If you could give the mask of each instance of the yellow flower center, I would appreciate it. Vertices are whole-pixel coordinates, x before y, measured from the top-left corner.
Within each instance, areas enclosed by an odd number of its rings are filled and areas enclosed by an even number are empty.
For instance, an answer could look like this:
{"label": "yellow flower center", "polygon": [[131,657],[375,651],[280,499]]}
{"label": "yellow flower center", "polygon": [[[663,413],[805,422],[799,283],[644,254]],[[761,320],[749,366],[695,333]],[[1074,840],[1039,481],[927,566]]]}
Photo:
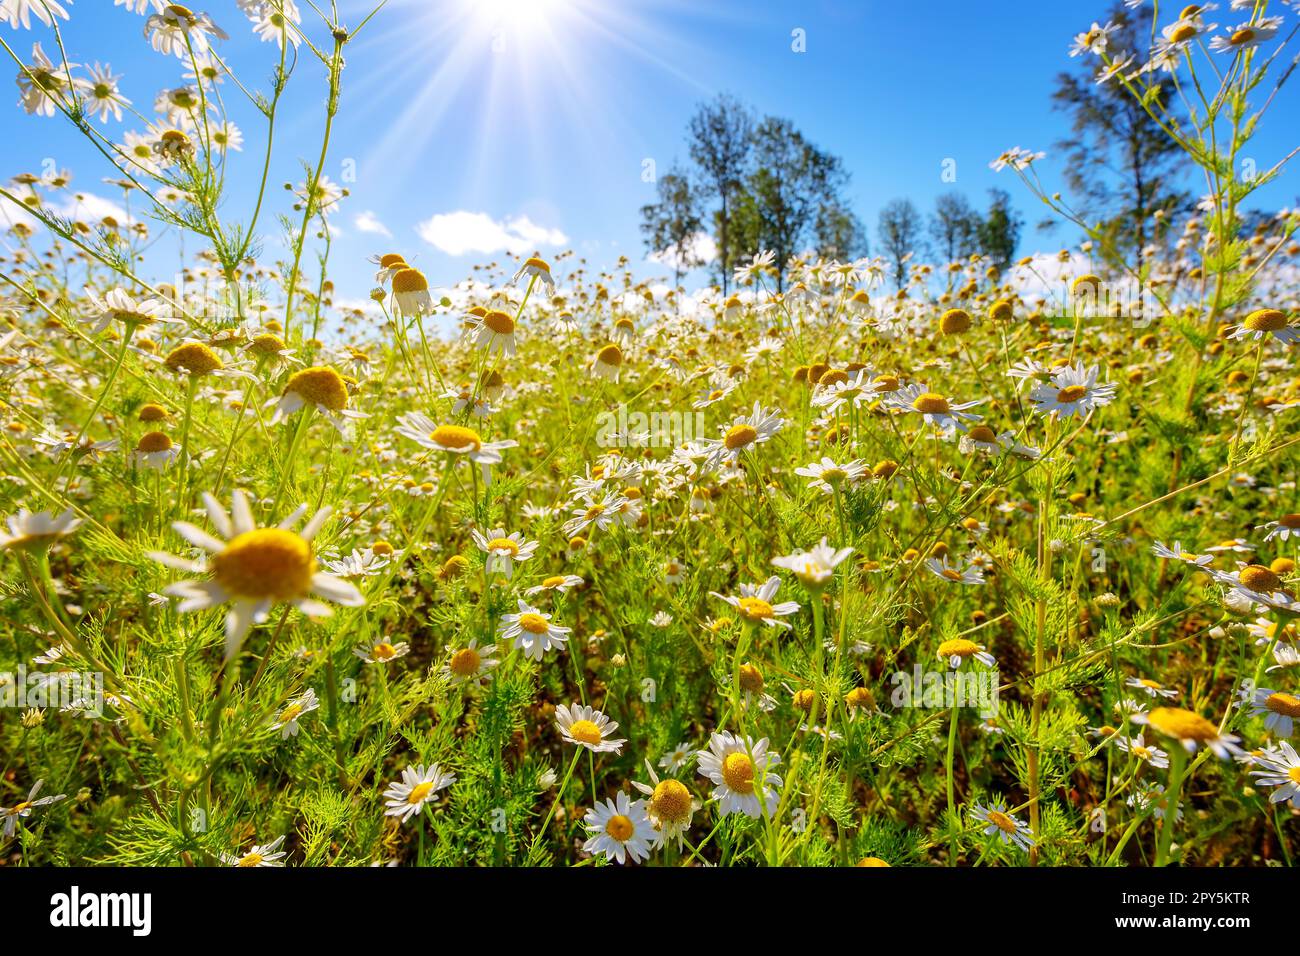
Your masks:
{"label": "yellow flower center", "polygon": [[1249,42],[1254,39],[1256,33],[1252,28],[1246,27],[1232,33],[1230,40],[1232,44],[1237,45]]}
{"label": "yellow flower center", "polygon": [[561,575],[547,577],[543,580],[541,586],[546,589],[553,589],[561,587],[566,581],[566,577]]}
{"label": "yellow flower center", "polygon": [[456,652],[452,657],[449,663],[449,669],[454,676],[464,678],[476,674],[481,664],[481,657],[475,649],[465,648]]}
{"label": "yellow flower center", "polygon": [[529,633],[538,635],[547,633],[549,626],[547,619],[536,613],[526,612],[519,615],[518,623],[521,628]]}
{"label": "yellow flower center", "polygon": [[183,369],[193,376],[201,376],[223,368],[223,362],[210,347],[202,343],[190,343],[177,347],[167,356],[165,363],[172,371],[179,371]]}
{"label": "yellow flower center", "polygon": [[585,744],[593,745],[601,743],[602,736],[598,727],[595,723],[589,720],[579,720],[572,723],[569,728],[569,735],[575,740]]}
{"label": "yellow flower center", "polygon": [[684,822],[691,810],[692,803],[690,793],[682,783],[674,779],[665,779],[656,786],[650,801],[650,807],[658,818],[670,823]]}
{"label": "yellow flower center", "polygon": [[166,433],[159,431],[152,431],[142,436],[137,445],[137,451],[143,453],[165,452],[172,448],[172,441]]}
{"label": "yellow flower center", "polygon": [[1271,594],[1281,589],[1281,580],[1268,568],[1261,565],[1249,565],[1240,571],[1239,580],[1244,587],[1261,594]]}
{"label": "yellow flower center", "polygon": [[148,423],[163,420],[167,417],[167,413],[166,409],[159,405],[151,403],[141,407],[137,418],[142,422]]}
{"label": "yellow flower center", "polygon": [[1214,724],[1200,715],[1182,708],[1158,707],[1151,710],[1147,716],[1149,725],[1167,736],[1182,740],[1205,741],[1216,739],[1219,735],[1218,730]]}
{"label": "yellow flower center", "polygon": [[746,663],[741,666],[739,672],[739,683],[742,690],[748,693],[758,693],[764,688],[764,679],[758,668],[752,664]]}
{"label": "yellow flower center", "polygon": [[333,369],[327,366],[317,366],[301,370],[291,376],[285,389],[285,393],[293,392],[309,403],[337,412],[346,408],[348,403],[348,395],[346,386],[341,376]]}
{"label": "yellow flower center", "polygon": [[482,438],[473,430],[462,426],[448,425],[441,425],[431,433],[430,438],[433,442],[445,448],[479,450],[482,445]]}
{"label": "yellow flower center", "polygon": [[508,538],[494,538],[488,542],[488,550],[491,552],[505,552],[512,557],[517,556],[519,552],[519,547],[517,543]]}
{"label": "yellow flower center", "polygon": [[316,564],[309,543],[294,532],[276,528],[265,528],[242,533],[230,541],[222,552],[212,557],[213,574],[218,583],[234,597],[288,601],[304,597],[310,590]]}
{"label": "yellow flower center", "polygon": [[1286,514],[1278,520],[1278,524],[1289,529],[1300,530],[1300,513]]}
{"label": "yellow flower center", "polygon": [[634,826],[630,818],[621,814],[616,814],[609,819],[606,826],[606,833],[621,843],[630,839],[634,832]]}
{"label": "yellow flower center", "polygon": [[726,433],[723,441],[727,449],[735,451],[748,445],[757,439],[758,435],[757,430],[751,425],[743,423],[732,426]]}
{"label": "yellow flower center", "polygon": [[433,782],[423,782],[414,787],[410,792],[407,799],[409,804],[414,805],[418,804],[428,797],[433,788]]}
{"label": "yellow flower center", "polygon": [[941,659],[956,656],[963,658],[971,656],[979,652],[979,645],[967,639],[957,638],[942,642],[938,650],[938,655]]}
{"label": "yellow flower center", "polygon": [[260,356],[268,356],[277,354],[286,348],[284,341],[278,336],[270,334],[262,334],[253,338],[249,345],[249,350]]}
{"label": "yellow flower center", "polygon": [[865,857],[856,864],[857,867],[890,867],[890,864],[877,857]]}
{"label": "yellow flower center", "polygon": [[615,345],[611,344],[602,348],[597,354],[597,360],[601,363],[610,366],[619,367],[623,362],[623,354],[621,349]]}
{"label": "yellow flower center", "polygon": [[943,313],[940,323],[941,331],[945,334],[959,334],[967,331],[971,328],[972,320],[970,314],[964,310],[954,308]]}
{"label": "yellow flower center", "polygon": [[407,267],[400,270],[394,274],[392,282],[394,292],[399,293],[428,292],[428,283],[423,273],[416,269]]}
{"label": "yellow flower center", "polygon": [[1293,695],[1279,692],[1271,695],[1265,700],[1265,706],[1272,712],[1285,716],[1300,719],[1300,699]]}
{"label": "yellow flower center", "polygon": [[379,261],[379,265],[384,269],[388,269],[400,266],[409,268],[406,264],[404,256],[400,254],[391,253],[382,255]]}
{"label": "yellow flower center", "polygon": [[970,429],[967,436],[973,441],[985,444],[993,444],[996,440],[996,435],[990,427],[982,425],[978,425]]}
{"label": "yellow flower center", "polygon": [[512,335],[515,329],[515,322],[507,313],[499,311],[489,311],[482,319],[483,325],[493,332],[500,335]]}
{"label": "yellow flower center", "polygon": [[1299,766],[1289,768],[1287,775],[1290,781],[1300,786],[1300,766]]}
{"label": "yellow flower center", "polygon": [[917,396],[913,402],[913,408],[920,412],[933,414],[949,412],[950,408],[948,401],[943,395],[931,392],[926,392]]}
{"label": "yellow flower center", "polygon": [[722,775],[725,783],[730,790],[738,793],[749,794],[753,792],[755,771],[753,763],[746,753],[735,752],[726,756],[722,764]]}
{"label": "yellow flower center", "polygon": [[992,810],[987,813],[987,820],[994,825],[1000,830],[1007,833],[1014,833],[1016,829],[1015,821],[1007,815],[998,811]]}
{"label": "yellow flower center", "polygon": [[754,597],[742,597],[737,600],[738,609],[743,616],[751,620],[760,620],[771,619],[774,615],[774,611],[770,603],[760,598]]}
{"label": "yellow flower center", "polygon": [[396,648],[391,643],[385,642],[381,642],[373,645],[371,655],[375,660],[385,661],[393,659],[396,654]]}
{"label": "yellow flower center", "polygon": [[1078,384],[1065,387],[1058,392],[1057,401],[1061,403],[1071,403],[1076,402],[1083,398],[1087,393],[1086,387]]}
{"label": "yellow flower center", "polygon": [[301,705],[297,704],[291,704],[284,709],[280,716],[280,722],[286,724],[291,722],[301,715],[303,709]]}
{"label": "yellow flower center", "polygon": [[1195,25],[1190,23],[1186,23],[1179,26],[1171,33],[1170,38],[1171,42],[1176,43],[1183,42],[1191,39],[1197,35],[1197,29]]}
{"label": "yellow flower center", "polygon": [[1279,331],[1287,326],[1286,316],[1280,311],[1272,309],[1261,309],[1251,313],[1243,320],[1243,326],[1252,331]]}
{"label": "yellow flower center", "polygon": [[243,868],[254,868],[259,866],[263,861],[264,857],[260,854],[256,852],[251,852],[241,858],[238,862],[237,866]]}

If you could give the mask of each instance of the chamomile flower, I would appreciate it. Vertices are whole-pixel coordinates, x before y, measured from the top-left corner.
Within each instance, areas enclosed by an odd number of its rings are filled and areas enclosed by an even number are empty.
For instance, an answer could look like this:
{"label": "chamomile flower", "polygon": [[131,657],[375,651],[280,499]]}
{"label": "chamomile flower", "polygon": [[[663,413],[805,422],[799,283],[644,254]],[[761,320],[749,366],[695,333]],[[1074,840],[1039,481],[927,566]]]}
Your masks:
{"label": "chamomile flower", "polygon": [[1256,527],[1257,530],[1267,530],[1263,540],[1267,542],[1275,538],[1281,541],[1286,541],[1292,536],[1300,537],[1300,513],[1289,513],[1275,520]]}
{"label": "chamomile flower", "polygon": [[671,777],[661,779],[647,759],[644,764],[651,781],[649,785],[633,780],[632,785],[647,797],[646,810],[651,822],[658,834],[660,842],[676,841],[680,849],[686,833],[690,826],[694,812],[701,808],[701,802],[694,797],[683,783]]}
{"label": "chamomile flower", "polygon": [[96,63],[88,68],[90,74],[89,78],[73,80],[81,95],[88,111],[91,115],[98,114],[99,121],[106,124],[111,115],[119,123],[122,119],[122,106],[130,106],[131,102],[121,94],[118,86],[121,76],[113,74],[110,66]]}
{"label": "chamomile flower", "polygon": [[63,65],[56,66],[44,52],[40,43],[36,42],[33,46],[31,63],[24,66],[17,75],[23,108],[30,115],[53,117],[74,83],[68,70],[76,64],[70,64],[66,69]]}
{"label": "chamomile flower", "polygon": [[1264,716],[1264,727],[1276,737],[1288,738],[1292,736],[1294,722],[1300,719],[1300,698],[1293,694],[1281,692],[1261,687],[1250,691],[1243,691],[1243,706],[1248,705],[1252,708],[1249,713],[1250,717]]}
{"label": "chamomile flower", "polygon": [[1242,563],[1235,572],[1211,571],[1212,575],[1220,584],[1229,589],[1229,595],[1235,594],[1247,601],[1277,610],[1290,611],[1298,606],[1296,599],[1283,584],[1279,575],[1270,568],[1263,565]]}
{"label": "chamomile flower", "polygon": [[393,298],[397,313],[402,317],[432,314],[434,307],[427,279],[421,271],[410,266],[398,269],[391,276]]}
{"label": "chamomile flower", "polygon": [[173,569],[208,575],[204,579],[176,582],[162,592],[182,599],[178,609],[182,613],[230,604],[226,619],[226,658],[235,654],[252,624],[265,621],[273,604],[289,603],[310,616],[325,617],[333,612],[319,597],[346,606],[360,606],[366,602],[355,586],[318,570],[311,543],[332,512],[328,506],[317,511],[300,533],[290,530],[306,512],[305,504],[275,527],[258,527],[253,518],[251,506],[243,491],[234,491],[232,513],[228,514],[211,494],[203,495],[210,521],[222,538],[216,537],[185,521],[174,522],[172,528],[191,544],[209,553],[198,562],[160,552],[148,552],[149,557]]}
{"label": "chamomile flower", "polygon": [[725,430],[721,438],[706,440],[710,452],[707,467],[716,468],[725,463],[734,463],[743,452],[768,441],[786,424],[777,411],[764,409],[759,402],[755,402],[751,412],[747,415],[737,417]]}
{"label": "chamomile flower", "polygon": [[993,668],[997,666],[996,660],[992,654],[988,652],[986,647],[964,638],[953,638],[942,642],[937,651],[937,656],[940,661],[946,661],[952,669],[957,669],[968,659],[974,659],[988,667]]}
{"label": "chamomile flower", "polygon": [[0,820],[3,824],[0,828],[0,834],[6,839],[12,838],[16,833],[20,820],[31,816],[34,809],[51,805],[66,798],[66,795],[62,794],[38,798],[37,795],[43,787],[44,780],[37,780],[25,799],[12,807],[0,807]]}
{"label": "chamomile flower", "polygon": [[1287,345],[1300,344],[1300,327],[1292,324],[1285,313],[1276,309],[1259,309],[1248,314],[1236,328],[1227,335],[1229,339],[1250,338],[1257,341],[1270,336]]}
{"label": "chamomile flower", "polygon": [[615,798],[599,802],[585,813],[583,821],[588,833],[588,838],[583,845],[583,852],[603,855],[608,860],[624,864],[630,859],[634,863],[648,858],[651,850],[660,842],[660,835],[651,822],[647,813],[645,800],[631,800],[625,792],[619,792]]}
{"label": "chamomile flower", "polygon": [[556,575],[545,578],[538,584],[525,590],[525,595],[534,596],[543,592],[547,593],[564,594],[573,588],[581,586],[584,582],[583,578],[577,575]]}
{"label": "chamomile flower", "polygon": [[497,310],[488,310],[481,317],[475,316],[467,327],[466,332],[473,335],[475,347],[484,351],[490,355],[501,354],[512,357],[516,355],[516,320],[506,312]]}
{"label": "chamomile flower", "polygon": [[1146,745],[1144,734],[1140,733],[1131,739],[1117,733],[1114,739],[1117,746],[1123,751],[1129,753],[1156,768],[1167,768],[1169,764],[1168,756],[1166,752],[1153,745]]}
{"label": "chamomile flower", "polygon": [[283,740],[298,734],[300,718],[319,708],[319,701],[314,690],[309,687],[304,694],[292,700],[277,716],[271,726],[271,731],[279,731]]}
{"label": "chamomile flower", "polygon": [[6,519],[7,532],[0,531],[0,550],[41,551],[47,549],[60,539],[69,535],[82,524],[83,519],[77,518],[73,508],[69,507],[58,515],[45,511],[35,513],[22,510]]}
{"label": "chamomile flower", "polygon": [[501,662],[496,659],[497,648],[495,644],[480,645],[477,638],[472,638],[465,646],[459,648],[449,645],[445,649],[450,656],[441,670],[454,684],[459,684],[478,681]]}
{"label": "chamomile flower", "polygon": [[1125,686],[1146,693],[1149,697],[1156,698],[1175,699],[1179,693],[1176,689],[1167,688],[1163,685],[1151,679],[1132,677],[1125,680]]}
{"label": "chamomile flower", "polygon": [[1214,724],[1197,713],[1181,708],[1163,706],[1154,708],[1148,713],[1131,717],[1134,723],[1147,725],[1162,735],[1178,741],[1189,752],[1194,752],[1203,745],[1221,759],[1227,760],[1242,750],[1238,745],[1241,739],[1234,735],[1222,734]]}
{"label": "chamomile flower", "polygon": [[793,628],[790,623],[780,619],[797,613],[801,606],[796,602],[790,601],[777,604],[771,603],[780,585],[780,577],[773,575],[762,584],[739,584],[739,595],[724,595],[717,592],[709,592],[711,596],[724,601],[736,608],[742,618],[751,624],[762,624],[770,627]]}
{"label": "chamomile flower", "polygon": [[697,751],[690,743],[685,741],[677,744],[667,750],[659,759],[658,766],[671,774],[675,774],[686,767]]}
{"label": "chamomile flower", "polygon": [[491,531],[486,535],[476,529],[472,531],[471,536],[480,550],[485,553],[485,574],[489,577],[495,573],[501,573],[507,580],[512,577],[515,563],[528,561],[533,555],[538,545],[537,541],[528,541],[524,539],[521,532],[514,532],[508,535],[503,527]]}
{"label": "chamomile flower", "polygon": [[1085,368],[1082,364],[1066,365],[1051,374],[1050,382],[1037,385],[1031,392],[1029,397],[1036,411],[1041,414],[1064,418],[1075,416],[1084,417],[1097,408],[1110,404],[1114,400],[1117,386],[1109,383],[1098,383],[1099,369],[1096,365]]}
{"label": "chamomile flower", "polygon": [[791,571],[805,587],[814,590],[822,588],[833,577],[836,567],[852,554],[854,549],[850,547],[835,549],[828,545],[827,538],[823,537],[819,544],[808,551],[773,558],[772,565]]}
{"label": "chamomile flower", "polygon": [[926,567],[937,577],[949,582],[965,585],[979,585],[984,583],[983,570],[973,565],[963,568],[956,567],[950,564],[947,554],[943,556],[926,560]]}
{"label": "chamomile flower", "polygon": [[1168,560],[1173,560],[1201,568],[1205,568],[1213,562],[1214,558],[1213,554],[1198,554],[1193,551],[1183,550],[1181,541],[1175,541],[1172,548],[1157,540],[1152,548],[1152,553],[1158,557]]}
{"label": "chamomile flower", "polygon": [[620,753],[626,739],[614,739],[609,736],[620,726],[600,711],[584,704],[562,705],[556,707],[556,726],[567,742],[598,752]]}
{"label": "chamomile flower", "polygon": [[1213,52],[1235,52],[1256,47],[1274,38],[1283,22],[1283,18],[1279,16],[1261,18],[1257,21],[1242,23],[1231,28],[1227,34],[1215,36],[1210,40],[1209,49]]}
{"label": "chamomile flower", "polygon": [[409,654],[410,647],[408,642],[400,642],[394,643],[382,639],[376,642],[366,642],[353,649],[353,654],[368,664],[389,664]]}
{"label": "chamomile flower", "polygon": [[855,459],[840,465],[829,457],[823,456],[820,461],[796,468],[794,473],[810,479],[809,486],[819,490],[826,494],[832,494],[846,485],[851,485],[861,479],[871,468],[865,461]]}
{"label": "chamomile flower", "polygon": [[886,399],[887,407],[906,413],[918,413],[929,424],[944,432],[950,432],[963,427],[966,421],[980,421],[980,416],[965,411],[982,403],[982,399],[965,402],[953,402],[943,395],[930,390],[928,385],[918,383],[901,387],[889,393]]}
{"label": "chamomile flower", "polygon": [[592,360],[591,367],[592,373],[599,378],[605,379],[617,383],[625,360],[624,352],[618,345],[610,343],[598,350]]}
{"label": "chamomile flower", "polygon": [[457,779],[455,774],[443,771],[439,764],[421,764],[402,770],[401,779],[390,784],[382,795],[386,804],[385,816],[397,817],[403,824],[419,813],[441,791],[451,786]]}
{"label": "chamomile flower", "polygon": [[284,866],[283,860],[288,851],[279,850],[286,838],[282,835],[266,845],[255,845],[248,851],[242,854],[222,852],[221,856],[222,862],[228,866],[242,868],[259,868],[280,867]]}
{"label": "chamomile flower", "polygon": [[198,54],[208,52],[211,38],[228,39],[228,35],[216,25],[206,13],[195,13],[183,5],[173,3],[164,7],[162,11],[147,18],[145,25],[145,33],[155,51],[187,59],[191,52]]}
{"label": "chamomile flower", "polygon": [[182,447],[173,441],[167,433],[160,431],[152,431],[142,435],[137,444],[132,456],[136,463],[155,470],[163,470],[179,456]]}
{"label": "chamomile flower", "polygon": [[7,21],[11,29],[31,29],[31,19],[33,15],[47,27],[53,26],[55,18],[69,19],[69,14],[58,0],[3,0],[0,4],[0,21]]}
{"label": "chamomile flower", "polygon": [[465,455],[473,462],[480,465],[486,481],[490,479],[490,465],[502,463],[502,450],[518,446],[518,442],[512,439],[487,442],[473,429],[463,426],[437,423],[421,412],[408,412],[398,418],[397,433],[414,441],[423,447],[456,455]]}
{"label": "chamomile flower", "polygon": [[1258,784],[1277,788],[1270,796],[1270,803],[1280,803],[1289,801],[1293,808],[1300,810],[1300,757],[1291,743],[1283,740],[1277,750],[1269,752],[1259,758],[1257,764],[1261,769],[1250,771],[1251,776],[1255,777]]}
{"label": "chamomile flower", "polygon": [[515,648],[523,650],[528,658],[540,662],[548,650],[564,648],[573,629],[551,623],[551,614],[544,613],[522,600],[518,600],[518,613],[509,613],[501,616],[498,633],[501,638],[512,641]]}
{"label": "chamomile flower", "polygon": [[1026,851],[1032,849],[1036,844],[1029,826],[1025,821],[1018,819],[1008,812],[1005,801],[996,800],[990,802],[987,807],[977,803],[971,809],[971,816],[980,824],[984,825],[983,832],[985,836],[997,836],[1003,845],[1013,844]]}
{"label": "chamomile flower", "polygon": [[328,366],[313,366],[294,372],[289,378],[280,398],[269,403],[274,409],[270,420],[272,424],[281,422],[305,407],[314,409],[328,419],[342,432],[345,428],[348,420],[367,417],[362,413],[349,408],[349,395],[346,382],[336,370]]}
{"label": "chamomile flower", "polygon": [[738,735],[725,731],[716,731],[711,734],[708,749],[697,752],[698,773],[715,784],[711,797],[718,801],[720,814],[742,813],[751,818],[774,814],[779,804],[782,778],[770,769],[780,764],[780,756],[770,751],[768,741],[765,737],[755,743],[751,737]]}
{"label": "chamomile flower", "polygon": [[544,287],[548,295],[555,295],[555,284],[549,265],[545,260],[535,257],[530,257],[524,261],[520,267],[514,274],[511,280],[512,284],[518,285],[524,276],[529,276],[530,285],[533,281],[539,281]]}

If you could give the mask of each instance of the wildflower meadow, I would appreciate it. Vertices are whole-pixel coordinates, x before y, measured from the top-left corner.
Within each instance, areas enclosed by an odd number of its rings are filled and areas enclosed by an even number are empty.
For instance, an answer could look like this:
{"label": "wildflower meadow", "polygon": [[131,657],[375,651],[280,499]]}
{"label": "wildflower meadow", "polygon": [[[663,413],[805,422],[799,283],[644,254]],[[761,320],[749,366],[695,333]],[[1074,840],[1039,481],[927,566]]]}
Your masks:
{"label": "wildflower meadow", "polygon": [[[495,225],[467,211],[392,230],[363,209],[343,117],[371,111],[441,122],[411,82],[384,79],[420,50],[407,18],[434,9],[428,30],[456,30],[455,0],[424,5],[295,0],[0,0],[0,43],[15,78],[0,213],[0,867],[1291,867],[1300,853],[1300,571],[1300,261],[1295,94],[1297,3],[1068,3],[1077,28],[1057,36],[1039,95],[1060,117],[1051,136],[978,157],[989,204],[944,192],[931,215],[906,198],[884,204],[869,231],[853,198],[870,185],[823,131],[772,115],[743,90],[703,90],[665,122],[680,159],[632,171],[624,208],[645,248],[583,248],[536,211]],[[411,167],[402,203],[440,188],[438,160],[472,144],[430,132],[431,141],[396,136],[385,159]],[[544,20],[581,0],[495,1],[498,16]],[[819,40],[794,22],[773,41],[791,59]],[[485,149],[529,163],[524,123]],[[564,123],[565,103],[534,104],[537,125]],[[590,137],[615,136],[615,117],[590,118]],[[357,67],[382,35],[388,60]],[[44,169],[9,158],[49,149]],[[573,141],[573,178],[592,152]],[[436,97],[444,63],[421,73]],[[996,69],[1019,84],[1014,56]]]}

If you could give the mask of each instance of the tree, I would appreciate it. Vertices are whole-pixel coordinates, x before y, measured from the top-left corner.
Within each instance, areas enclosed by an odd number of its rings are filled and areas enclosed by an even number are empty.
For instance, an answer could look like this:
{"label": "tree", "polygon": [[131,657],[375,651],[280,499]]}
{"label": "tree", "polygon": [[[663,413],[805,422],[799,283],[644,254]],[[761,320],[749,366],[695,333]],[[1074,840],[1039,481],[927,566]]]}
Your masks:
{"label": "tree", "polygon": [[842,261],[851,261],[869,254],[865,230],[858,216],[844,205],[837,201],[824,204],[819,208],[814,230],[817,254],[824,258]]}
{"label": "tree", "polygon": [[881,209],[878,221],[879,242],[887,259],[893,264],[893,273],[896,285],[901,290],[907,277],[906,263],[909,256],[916,251],[921,237],[922,219],[915,206],[908,199],[894,199]]}
{"label": "tree", "polygon": [[977,238],[980,250],[1001,272],[1005,272],[1014,260],[1023,221],[1011,208],[1009,195],[1003,190],[993,189],[989,191],[992,198],[987,214],[980,220]]}
{"label": "tree", "polygon": [[647,249],[657,260],[673,269],[675,287],[680,286],[683,274],[705,263],[696,246],[702,227],[698,193],[682,170],[674,164],[671,170],[658,178],[656,186],[659,201],[641,207],[641,229]]}
{"label": "tree", "polygon": [[937,196],[935,203],[935,210],[930,219],[929,231],[938,253],[947,263],[969,256],[980,248],[980,232],[984,221],[963,194],[951,192]]}
{"label": "tree", "polygon": [[763,249],[775,252],[778,291],[784,287],[784,267],[790,258],[806,245],[828,238],[837,243],[848,241],[852,221],[846,217],[840,193],[848,178],[839,159],[813,146],[788,120],[768,116],[752,133],[751,169],[737,204],[737,228],[732,245],[736,255]]}
{"label": "tree", "polygon": [[[1147,246],[1152,233],[1151,215],[1160,209],[1169,214],[1187,206],[1187,199],[1175,185],[1183,155],[1180,148],[1154,121],[1139,102],[1116,82],[1095,83],[1096,60],[1088,59],[1080,74],[1060,73],[1053,96],[1054,107],[1072,115],[1072,135],[1055,145],[1067,155],[1066,178],[1075,195],[1074,203],[1087,224],[1098,226],[1101,233],[1100,252],[1114,263],[1135,257],[1139,275],[1143,275]],[[1108,15],[1115,28],[1108,38],[1108,52],[1119,61],[1130,55],[1145,56],[1145,38],[1131,12],[1117,2]],[[1162,107],[1172,107],[1173,86],[1169,79],[1154,78],[1153,96]]]}
{"label": "tree", "polygon": [[690,121],[690,156],[699,169],[707,193],[718,200],[719,205],[715,214],[719,266],[724,295],[727,289],[733,254],[731,244],[731,217],[736,195],[741,188],[750,149],[753,121],[748,108],[723,93],[710,103],[701,104]]}

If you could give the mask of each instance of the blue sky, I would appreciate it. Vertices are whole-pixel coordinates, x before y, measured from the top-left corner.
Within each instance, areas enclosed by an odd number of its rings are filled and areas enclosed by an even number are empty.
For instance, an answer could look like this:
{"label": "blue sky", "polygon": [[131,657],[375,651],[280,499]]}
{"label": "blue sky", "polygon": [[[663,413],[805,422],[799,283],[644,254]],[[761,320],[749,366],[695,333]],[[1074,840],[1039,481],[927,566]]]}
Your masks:
{"label": "blue sky", "polygon": [[[663,271],[646,262],[638,228],[639,208],[655,196],[641,173],[648,158],[662,171],[687,156],[684,127],[698,102],[724,90],[751,104],[758,113],[788,117],[817,145],[840,156],[852,176],[849,199],[872,233],[880,205],[907,195],[925,210],[939,192],[957,189],[982,206],[991,186],[1006,188],[1031,225],[1042,216],[1012,173],[992,173],[987,162],[1012,144],[1049,151],[1044,180],[1063,184],[1050,153],[1066,124],[1048,99],[1056,72],[1076,66],[1067,54],[1072,36],[1104,11],[1102,3],[833,0],[392,0],[348,49],[340,116],[336,120],[326,174],[352,191],[332,220],[338,228],[331,265],[341,297],[365,296],[373,269],[364,259],[374,252],[401,251],[442,285],[467,276],[473,264],[570,246],[599,269],[625,253],[646,277]],[[142,34],[143,18],[105,0],[76,0],[63,34],[73,62],[107,61],[124,77],[122,90],[146,114],[158,89],[181,84],[180,61],[153,53]],[[13,104],[0,111],[6,175],[37,169],[47,158],[74,171],[78,188],[111,195],[99,180],[113,171],[63,121],[26,116]],[[323,123],[324,69],[304,53],[286,93],[272,181],[302,180],[301,162],[318,154]],[[222,95],[248,141],[233,158],[225,217],[247,220],[265,140],[260,118],[228,81]],[[232,35],[220,48],[246,86],[265,90],[277,51],[254,36],[232,0],[196,2]],[[1251,150],[1264,169],[1296,144],[1286,139],[1300,116],[1295,88],[1282,95]],[[1296,204],[1298,179],[1292,174],[1257,194],[1259,203]],[[16,31],[0,26],[7,42],[25,56],[36,38],[52,49],[49,30]],[[1028,228],[1021,251],[1058,248],[1067,235],[1046,236]],[[371,0],[339,0],[346,21],[356,24],[372,6]],[[307,30],[327,44],[326,30],[306,9]],[[957,182],[940,179],[945,158],[956,161]],[[803,30],[806,52],[792,51],[794,30]],[[107,125],[115,139],[139,122]],[[290,199],[278,187],[271,197],[284,209]],[[282,251],[271,235],[264,259]]]}

